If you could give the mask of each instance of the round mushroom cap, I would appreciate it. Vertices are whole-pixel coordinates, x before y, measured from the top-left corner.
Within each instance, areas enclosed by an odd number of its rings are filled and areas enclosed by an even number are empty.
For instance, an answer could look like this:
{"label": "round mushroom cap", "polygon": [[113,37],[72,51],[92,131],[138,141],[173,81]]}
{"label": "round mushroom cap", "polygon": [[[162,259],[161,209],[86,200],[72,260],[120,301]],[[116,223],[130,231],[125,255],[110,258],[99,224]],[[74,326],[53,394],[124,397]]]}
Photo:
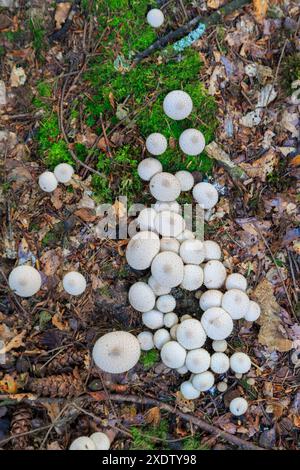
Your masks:
{"label": "round mushroom cap", "polygon": [[101,432],[94,432],[90,437],[90,438],[94,443],[97,451],[98,450],[108,450],[110,447],[110,441],[108,437],[105,433]]}
{"label": "round mushroom cap", "polygon": [[170,332],[171,338],[175,340],[177,339],[177,334],[176,336],[178,325],[179,324],[177,324],[173,325],[170,329]]}
{"label": "round mushroom cap", "polygon": [[180,184],[181,190],[182,191],[190,191],[194,185],[194,178],[192,174],[192,173],[182,170],[184,171],[179,171],[175,173],[175,176],[178,180]]}
{"label": "round mushroom cap", "polygon": [[227,341],[225,340],[214,340],[212,343],[212,347],[215,352],[225,352],[227,348]]}
{"label": "round mushroom cap", "polygon": [[182,383],[180,387],[180,391],[183,397],[187,400],[191,400],[199,398],[200,394],[200,392],[196,389],[195,388],[190,381],[186,381]]}
{"label": "round mushroom cap", "polygon": [[169,312],[164,315],[164,324],[167,328],[171,328],[176,325],[177,325],[178,321],[178,316],[173,312]]}
{"label": "round mushroom cap", "polygon": [[220,307],[221,305],[223,294],[221,291],[215,289],[211,289],[206,291],[201,295],[199,302],[200,308],[204,311],[210,308],[215,307]]}
{"label": "round mushroom cap", "polygon": [[217,260],[210,260],[205,264],[204,269],[204,284],[207,289],[219,289],[224,283],[225,282],[227,273],[225,268],[221,262]]}
{"label": "round mushroom cap", "polygon": [[243,291],[246,291],[247,287],[247,279],[242,275],[238,273],[235,273],[231,274],[227,277],[225,286],[227,290],[236,289]]}
{"label": "round mushroom cap", "polygon": [[181,120],[187,118],[192,111],[193,107],[193,103],[191,97],[186,92],[179,90],[173,90],[166,95],[163,102],[163,107],[165,114],[169,117],[174,120]]}
{"label": "round mushroom cap", "polygon": [[215,386],[217,386],[217,390],[222,393],[223,393],[227,390],[228,386],[226,382],[222,381],[220,382]]}
{"label": "round mushroom cap", "polygon": [[184,266],[184,275],[183,280],[181,284],[181,287],[189,291],[193,291],[198,289],[199,288],[200,288],[203,283],[203,270],[201,267],[194,264],[188,264]]}
{"label": "round mushroom cap", "polygon": [[203,151],[205,147],[205,139],[201,131],[191,128],[183,131],[179,138],[179,145],[181,149],[185,154],[193,156],[199,155]]}
{"label": "round mushroom cap", "polygon": [[190,240],[185,240],[181,243],[180,250],[180,255],[184,263],[190,264],[194,264],[198,265],[203,262],[205,256],[205,252],[203,243],[200,240],[194,239]]}
{"label": "round mushroom cap", "polygon": [[138,281],[131,286],[129,290],[128,295],[129,302],[134,309],[140,312],[146,312],[152,310],[155,304],[155,296],[152,290],[149,285],[144,282]]}
{"label": "round mushroom cap", "polygon": [[222,308],[228,312],[233,319],[239,319],[244,317],[249,307],[249,299],[246,293],[240,290],[236,289],[231,289],[225,293],[222,298]]}
{"label": "round mushroom cap", "polygon": [[247,373],[250,370],[251,366],[251,361],[249,357],[249,356],[244,353],[240,352],[235,352],[230,358],[230,368],[235,372],[241,374]]}
{"label": "round mushroom cap", "polygon": [[179,253],[180,244],[179,241],[173,238],[166,237],[162,237],[160,241],[160,250],[163,251],[171,251],[175,253]]}
{"label": "round mushroom cap", "polygon": [[160,240],[158,235],[153,232],[149,231],[142,231],[133,236],[133,237],[129,242],[126,249],[126,258],[129,265],[133,268],[139,270],[143,270],[149,268],[154,258],[159,251],[160,247]]}
{"label": "round mushroom cap", "polygon": [[149,11],[147,15],[147,21],[150,26],[154,28],[158,28],[163,25],[164,20],[164,16],[163,12],[160,9],[154,8],[150,10]]}
{"label": "round mushroom cap", "polygon": [[195,239],[195,236],[193,232],[187,229],[180,234],[176,237],[179,242],[184,242],[186,240],[191,240]]}
{"label": "round mushroom cap", "polygon": [[187,368],[190,372],[195,373],[195,374],[203,372],[209,369],[210,363],[210,355],[206,349],[202,348],[198,348],[200,349],[196,349],[189,351],[188,351],[185,364]]}
{"label": "round mushroom cap", "polygon": [[160,211],[156,216],[154,222],[155,230],[161,235],[165,237],[177,237],[185,228],[185,222],[182,216],[176,213],[169,211]]}
{"label": "round mushroom cap", "polygon": [[154,348],[153,334],[151,332],[147,331],[143,331],[137,335],[137,338],[140,344],[141,350],[144,351],[148,351]]}
{"label": "round mushroom cap", "polygon": [[164,325],[164,317],[163,313],[157,310],[150,310],[150,311],[143,313],[142,318],[143,324],[149,328],[155,330],[163,327]]}
{"label": "round mushroom cap", "polygon": [[193,196],[196,201],[200,205],[205,209],[211,209],[217,204],[218,200],[218,193],[216,189],[212,184],[205,182],[201,182],[197,184],[196,184],[193,189]]}
{"label": "round mushroom cap", "polygon": [[63,287],[64,289],[68,294],[77,296],[82,294],[85,291],[86,287],[86,281],[84,277],[81,273],[74,271],[72,271],[68,273],[63,277]]}
{"label": "round mushroom cap", "polygon": [[69,164],[65,163],[61,163],[56,166],[54,170],[54,174],[58,182],[63,183],[68,183],[71,179],[74,173],[74,171],[73,167]]}
{"label": "round mushroom cap", "polygon": [[163,286],[176,287],[182,282],[184,274],[184,266],[182,261],[180,257],[174,252],[165,251],[158,254],[153,260],[151,267],[151,271],[152,275],[157,282]]}
{"label": "round mushroom cap", "polygon": [[259,318],[261,311],[259,304],[253,301],[251,301],[250,300],[248,309],[244,316],[245,320],[252,322],[257,320]]}
{"label": "round mushroom cap", "polygon": [[182,367],[185,363],[186,355],[186,350],[176,341],[170,341],[166,343],[162,346],[161,353],[161,357],[162,361],[166,366],[170,368],[175,369]]}
{"label": "round mushroom cap", "polygon": [[218,260],[221,258],[222,254],[219,244],[211,240],[208,240],[203,242],[204,243],[205,255],[205,259],[206,261],[213,260]]}
{"label": "round mushroom cap", "polygon": [[154,333],[154,343],[157,349],[161,350],[164,345],[165,344],[171,340],[171,337],[169,331],[163,328],[159,329]]}
{"label": "round mushroom cap", "polygon": [[146,142],[146,147],[149,153],[153,154],[154,155],[160,155],[164,153],[166,151],[167,147],[167,140],[163,134],[159,133],[152,133],[147,137]]}
{"label": "round mushroom cap", "polygon": [[240,397],[236,397],[231,401],[229,406],[230,410],[231,413],[236,416],[240,416],[246,413],[246,412],[248,408],[248,404],[246,400],[244,398]]}
{"label": "round mushroom cap", "polygon": [[153,176],[151,179],[149,187],[151,193],[154,198],[160,201],[165,202],[171,202],[175,200],[179,197],[181,191],[179,182],[175,176],[170,173],[165,172],[161,172]]}
{"label": "round mushroom cap", "polygon": [[221,340],[227,338],[231,333],[233,329],[233,322],[231,317],[226,311],[219,307],[212,307],[204,312],[201,318],[201,323],[208,337],[214,340]]}
{"label": "round mushroom cap", "polygon": [[21,265],[23,266],[18,266],[12,270],[9,276],[8,281],[10,289],[15,292],[18,296],[24,297],[28,297],[32,296],[38,292],[41,288],[42,280],[40,275],[38,271],[33,267],[25,265]]}
{"label": "round mushroom cap", "polygon": [[146,181],[150,181],[152,177],[158,173],[162,172],[163,168],[161,162],[154,158],[150,157],[141,161],[138,166],[137,170],[138,174],[142,180]]}
{"label": "round mushroom cap", "polygon": [[41,189],[45,192],[51,192],[55,190],[57,188],[58,182],[54,174],[55,173],[53,173],[49,171],[44,171],[39,177],[38,183]]}
{"label": "round mushroom cap", "polygon": [[190,319],[194,318],[192,316],[188,314],[183,314],[185,315],[181,316],[180,320],[181,322],[185,321],[189,319]]}
{"label": "round mushroom cap", "polygon": [[110,373],[122,373],[127,371],[134,367],[139,360],[141,351],[138,339],[131,333],[123,331],[114,331],[116,332],[111,332],[104,335],[97,340],[94,346],[92,354],[95,363],[102,371]]}
{"label": "round mushroom cap", "polygon": [[206,335],[204,330],[199,320],[194,319],[188,319],[179,324],[178,328],[176,332],[176,336],[178,341],[185,349],[190,350],[198,348],[201,348],[204,344],[206,340]]}
{"label": "round mushroom cap", "polygon": [[167,210],[172,212],[181,213],[181,208],[178,202],[176,201],[166,202],[160,201],[156,201],[156,202],[154,205],[154,209],[157,213],[163,211]]}
{"label": "round mushroom cap", "polygon": [[167,286],[163,286],[157,282],[153,276],[150,276],[148,280],[148,284],[154,293],[155,295],[159,296],[167,294],[169,294],[171,290],[171,288]]}
{"label": "round mushroom cap", "polygon": [[82,436],[80,437],[79,437],[72,442],[69,448],[69,450],[96,450],[96,446],[94,442],[88,437]]}
{"label": "round mushroom cap", "polygon": [[164,313],[168,313],[173,311],[175,309],[176,305],[176,301],[173,295],[167,294],[169,295],[164,295],[157,298],[156,303],[156,308],[160,311]]}
{"label": "round mushroom cap", "polygon": [[199,391],[208,391],[214,384],[214,376],[211,371],[206,371],[199,374],[194,375],[192,379],[192,385]]}
{"label": "round mushroom cap", "polygon": [[176,369],[176,373],[177,371],[180,375],[184,375],[189,372],[188,371],[188,370],[186,366],[185,365],[181,367]]}
{"label": "round mushroom cap", "polygon": [[228,356],[222,352],[215,352],[211,357],[211,362],[210,367],[212,371],[218,374],[222,374],[228,371],[230,364]]}
{"label": "round mushroom cap", "polygon": [[144,208],[139,214],[139,215],[136,220],[141,231],[153,231],[155,230],[155,226],[154,221],[157,214],[155,210],[151,208]]}

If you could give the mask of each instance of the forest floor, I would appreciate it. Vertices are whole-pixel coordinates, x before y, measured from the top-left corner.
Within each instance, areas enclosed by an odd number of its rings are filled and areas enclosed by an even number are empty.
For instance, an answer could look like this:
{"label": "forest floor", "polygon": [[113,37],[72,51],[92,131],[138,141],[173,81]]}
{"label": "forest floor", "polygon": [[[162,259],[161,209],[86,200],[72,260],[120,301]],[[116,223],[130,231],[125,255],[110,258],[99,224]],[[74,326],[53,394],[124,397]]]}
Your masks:
{"label": "forest floor", "polygon": [[[300,310],[299,306],[300,234],[297,188],[300,161],[299,120],[300,98],[300,7],[297,1],[272,2],[266,14],[248,4],[223,18],[192,45],[177,53],[170,45],[132,66],[133,58],[170,30],[178,29],[197,15],[209,16],[224,4],[223,0],[151,2],[147,0],[85,0],[68,3],[47,0],[30,2],[9,0],[0,10],[0,51],[1,63],[0,104],[1,200],[1,241],[0,354],[6,353],[0,368],[0,447],[6,449],[67,449],[74,438],[104,429],[110,434],[113,449],[222,449],[256,447],[279,449],[299,449],[300,413]],[[140,362],[130,373],[113,376],[101,373],[92,363],[90,352],[97,337],[116,328],[141,332],[140,316],[127,303],[128,286],[144,275],[129,269],[124,256],[125,240],[99,240],[94,229],[101,218],[96,211],[97,203],[114,202],[117,195],[127,195],[129,202],[151,202],[147,187],[137,176],[137,165],[145,155],[145,136],[159,130],[169,139],[169,148],[160,158],[166,171],[189,169],[198,181],[205,179],[217,185],[221,199],[205,225],[206,238],[214,239],[222,246],[225,267],[246,275],[251,292],[263,308],[259,323],[237,322],[231,343],[232,349],[241,349],[250,355],[254,366],[241,380],[228,372],[228,390],[222,394],[215,387],[193,402],[183,400],[178,391],[182,378],[160,364],[158,351],[143,353]],[[21,299],[9,290],[6,279],[15,265],[29,262],[43,273],[43,287],[33,298]],[[166,91],[180,88],[190,93],[195,106],[192,115],[182,123],[165,119],[161,104]],[[42,193],[37,184],[39,174],[63,161],[73,164],[77,174],[70,186],[60,185],[52,194]],[[176,148],[175,142],[186,125],[202,130],[209,145],[201,157],[185,157]],[[84,295],[70,298],[61,287],[61,276],[71,268],[80,270],[89,281]],[[158,33],[144,21],[148,7],[161,2],[166,21]],[[250,402],[247,414],[239,419],[227,412],[230,400],[241,393]],[[175,290],[178,312],[195,314],[196,299]],[[117,214],[124,208],[115,202]]]}

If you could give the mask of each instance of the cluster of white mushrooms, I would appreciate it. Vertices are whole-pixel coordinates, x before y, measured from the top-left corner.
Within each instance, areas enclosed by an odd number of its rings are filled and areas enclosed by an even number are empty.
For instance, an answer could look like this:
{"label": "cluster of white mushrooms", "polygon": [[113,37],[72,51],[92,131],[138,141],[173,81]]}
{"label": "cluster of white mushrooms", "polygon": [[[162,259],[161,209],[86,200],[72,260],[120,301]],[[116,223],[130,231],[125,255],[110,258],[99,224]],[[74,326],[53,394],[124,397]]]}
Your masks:
{"label": "cluster of white mushrooms", "polygon": [[99,432],[95,432],[89,437],[83,436],[79,437],[73,441],[69,448],[71,450],[109,450],[110,446],[110,441],[108,437],[105,433]]}
{"label": "cluster of white mushrooms", "polygon": [[59,182],[65,184],[69,183],[73,176],[74,170],[72,166],[66,163],[62,163],[55,166],[54,172],[48,171],[43,172],[39,177],[38,183],[41,189],[45,192],[53,192],[57,187]]}

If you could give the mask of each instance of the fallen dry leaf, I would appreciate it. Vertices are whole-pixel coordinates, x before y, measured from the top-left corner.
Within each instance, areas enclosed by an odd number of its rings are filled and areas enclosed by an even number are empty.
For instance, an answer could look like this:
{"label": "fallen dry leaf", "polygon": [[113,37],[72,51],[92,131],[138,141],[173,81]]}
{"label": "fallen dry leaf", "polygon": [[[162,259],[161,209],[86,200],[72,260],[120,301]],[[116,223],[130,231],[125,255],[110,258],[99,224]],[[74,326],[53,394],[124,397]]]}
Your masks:
{"label": "fallen dry leaf", "polygon": [[255,17],[258,22],[262,22],[264,19],[266,15],[268,8],[269,4],[269,0],[253,0],[253,4],[254,12]]}
{"label": "fallen dry leaf", "polygon": [[84,208],[80,208],[73,213],[82,220],[86,222],[93,222],[97,218],[93,209]]}
{"label": "fallen dry leaf", "polygon": [[9,341],[7,345],[6,345],[0,350],[0,354],[4,354],[12,350],[12,349],[16,349],[24,345],[23,341],[24,337],[26,334],[26,330],[23,330],[22,332],[17,335],[11,340]]}
{"label": "fallen dry leaf", "polygon": [[65,22],[68,16],[72,3],[68,2],[63,2],[65,3],[58,3],[56,8],[55,15],[55,23],[56,29],[60,29]]}
{"label": "fallen dry leaf", "polygon": [[27,78],[24,69],[21,67],[17,67],[14,65],[11,72],[10,81],[11,87],[18,87],[25,84]]}
{"label": "fallen dry leaf", "polygon": [[265,182],[268,175],[274,171],[274,169],[277,165],[279,160],[278,156],[273,149],[268,150],[262,157],[254,161],[252,164],[248,163],[241,163],[240,165],[247,174],[252,178],[257,178],[261,179],[261,181]]}
{"label": "fallen dry leaf", "polygon": [[195,409],[195,404],[193,400],[188,400],[184,398],[180,391],[177,391],[176,394],[176,404],[180,410],[181,411],[184,413],[193,413]]}
{"label": "fallen dry leaf", "polygon": [[69,329],[69,326],[67,321],[63,322],[61,318],[61,314],[57,313],[52,317],[52,324],[58,328],[59,330],[64,331]]}
{"label": "fallen dry leaf", "polygon": [[60,254],[58,250],[53,249],[45,252],[43,254],[40,259],[40,261],[43,267],[43,271],[46,276],[52,276],[55,274],[61,263],[61,258]]}
{"label": "fallen dry leaf", "polygon": [[290,162],[290,165],[295,166],[299,166],[300,164],[300,154],[296,155]]}
{"label": "fallen dry leaf", "polygon": [[151,424],[155,426],[158,426],[160,422],[161,418],[160,410],[159,407],[153,407],[148,410],[145,415],[145,421],[147,424]]}
{"label": "fallen dry leaf", "polygon": [[10,375],[8,374],[6,374],[0,382],[0,391],[5,393],[12,394],[10,393],[14,394],[16,393],[18,388],[16,380]]}

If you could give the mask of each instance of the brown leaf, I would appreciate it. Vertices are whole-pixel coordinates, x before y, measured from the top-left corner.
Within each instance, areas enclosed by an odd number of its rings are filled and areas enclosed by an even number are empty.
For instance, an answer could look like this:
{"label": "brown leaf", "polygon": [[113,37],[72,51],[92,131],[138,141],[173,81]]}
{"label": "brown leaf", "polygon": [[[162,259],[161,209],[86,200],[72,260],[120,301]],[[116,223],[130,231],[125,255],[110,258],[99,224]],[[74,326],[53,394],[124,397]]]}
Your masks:
{"label": "brown leaf", "polygon": [[258,178],[265,182],[268,175],[273,172],[278,163],[279,159],[278,155],[277,155],[273,149],[268,150],[262,157],[254,161],[252,164],[248,163],[241,163],[240,165],[250,178]]}
{"label": "brown leaf", "polygon": [[58,3],[56,8],[55,15],[55,21],[56,29],[60,29],[65,22],[67,18],[72,4],[68,2],[63,2],[65,3]]}
{"label": "brown leaf", "polygon": [[253,0],[253,4],[254,12],[255,17],[258,22],[262,22],[266,16],[266,15],[268,8],[269,4],[268,6],[269,1],[267,0]]}
{"label": "brown leaf", "polygon": [[296,155],[290,162],[290,165],[297,166],[299,166],[300,164],[300,154]]}
{"label": "brown leaf", "polygon": [[62,196],[63,194],[62,189],[58,187],[55,190],[51,196],[51,201],[54,207],[58,210],[62,208],[63,204]]}
{"label": "brown leaf", "polygon": [[151,424],[155,426],[158,426],[160,422],[161,418],[160,410],[159,407],[153,407],[148,410],[145,415],[145,421],[147,424]]}
{"label": "brown leaf", "polygon": [[52,276],[55,274],[61,263],[61,257],[57,250],[53,249],[47,251],[41,256],[40,261],[43,266],[43,271],[46,276]]}
{"label": "brown leaf", "polygon": [[82,220],[86,222],[93,222],[97,218],[93,209],[83,208],[79,208],[81,209],[76,210],[74,214]]}
{"label": "brown leaf", "polygon": [[5,393],[14,394],[17,392],[17,387],[18,389],[17,383],[13,377],[11,375],[7,374],[6,374],[0,382],[0,391]]}
{"label": "brown leaf", "polygon": [[63,322],[61,318],[61,314],[57,313],[52,317],[52,324],[58,328],[59,330],[64,331],[69,329],[69,326],[67,321]]}
{"label": "brown leaf", "polygon": [[177,392],[176,393],[176,404],[180,410],[181,411],[184,413],[193,413],[195,409],[195,404],[193,400],[188,400],[184,398],[180,391],[179,391]]}
{"label": "brown leaf", "polygon": [[22,332],[17,335],[11,340],[9,341],[7,345],[6,345],[0,350],[0,354],[4,354],[8,352],[13,349],[16,349],[24,345],[23,341],[24,337],[26,334],[26,330],[23,330]]}

